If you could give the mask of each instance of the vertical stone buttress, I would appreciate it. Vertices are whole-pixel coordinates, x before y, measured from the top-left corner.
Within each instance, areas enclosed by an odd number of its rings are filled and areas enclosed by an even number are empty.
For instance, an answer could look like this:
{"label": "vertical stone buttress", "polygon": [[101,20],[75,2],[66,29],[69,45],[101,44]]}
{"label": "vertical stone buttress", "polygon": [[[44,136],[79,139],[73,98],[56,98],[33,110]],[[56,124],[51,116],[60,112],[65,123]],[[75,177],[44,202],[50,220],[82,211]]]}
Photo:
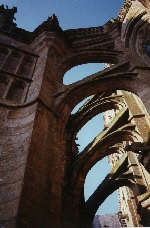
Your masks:
{"label": "vertical stone buttress", "polygon": [[[138,191],[138,189],[134,192],[130,189],[129,188],[124,186],[118,189],[118,196],[119,210],[121,213],[120,220],[122,224],[123,228],[125,226],[139,226],[143,225],[145,226],[149,225],[149,222],[145,220],[144,219],[140,213],[138,215],[138,206],[139,204],[138,197],[140,194],[140,188]],[[136,141],[140,141],[145,140],[146,142],[148,132],[149,132],[150,123],[150,119],[148,114],[143,104],[139,98],[136,95],[129,92],[121,91],[117,91],[118,96],[119,95],[123,95],[124,97],[124,101],[128,107],[129,109],[131,121],[132,123],[136,124],[136,129],[139,133],[140,137],[136,138]],[[128,160],[130,165],[132,169],[133,174],[136,176],[140,176],[140,179],[141,185],[146,186],[147,190],[149,187],[149,181],[150,175],[139,161],[136,154],[134,153],[129,153]],[[124,141],[124,145],[120,145],[119,152],[120,153],[109,155],[109,160],[113,167],[122,155],[122,153],[125,153],[124,149],[123,149],[126,144],[131,143],[129,142]],[[104,114],[105,123],[107,126],[107,124],[115,115],[115,111],[112,110],[105,113]]]}
{"label": "vertical stone buttress", "polygon": [[[39,36],[32,42],[32,47],[40,56],[36,68],[35,75],[37,74],[40,76],[35,76],[35,82],[30,88],[28,95],[29,100],[33,100],[33,94],[38,97],[38,102],[31,143],[29,150],[28,162],[26,167],[26,171],[24,181],[24,186],[20,203],[18,227],[37,227],[42,228],[53,227],[62,228],[62,201],[63,199],[62,190],[64,186],[66,159],[65,150],[64,135],[62,135],[64,120],[54,108],[55,99],[57,98],[57,94],[60,90],[63,94],[63,86],[62,81],[58,74],[57,69],[64,56],[67,55],[66,47],[60,32],[59,34],[55,31],[47,32],[41,32]],[[40,85],[41,79],[42,81],[41,88]],[[65,110],[63,110],[64,115],[65,117]],[[38,88],[41,90],[39,94]],[[43,72],[39,74],[42,69]],[[41,74],[44,76],[41,78]],[[53,20],[54,15],[51,19]],[[55,17],[55,22],[57,22]]]}
{"label": "vertical stone buttress", "polygon": [[35,117],[36,103],[35,102],[27,103],[27,95],[32,81],[34,68],[36,63],[37,57],[34,53],[29,51],[26,46],[20,48],[20,43],[10,38],[0,35],[0,127],[1,125],[0,133],[1,137],[0,138],[0,224],[6,227],[15,227],[16,218],[20,199],[20,195],[22,190],[23,181],[26,164],[33,126],[34,118]]}
{"label": "vertical stone buttress", "polygon": [[1,22],[0,20],[0,227],[16,227],[16,221],[22,188],[28,153],[31,138],[36,107],[36,101],[28,102],[27,99],[28,93],[33,80],[33,76],[36,63],[38,57],[27,43],[30,33],[16,27],[16,24],[12,21],[17,10],[16,6],[11,9],[6,8],[1,4],[0,9]]}

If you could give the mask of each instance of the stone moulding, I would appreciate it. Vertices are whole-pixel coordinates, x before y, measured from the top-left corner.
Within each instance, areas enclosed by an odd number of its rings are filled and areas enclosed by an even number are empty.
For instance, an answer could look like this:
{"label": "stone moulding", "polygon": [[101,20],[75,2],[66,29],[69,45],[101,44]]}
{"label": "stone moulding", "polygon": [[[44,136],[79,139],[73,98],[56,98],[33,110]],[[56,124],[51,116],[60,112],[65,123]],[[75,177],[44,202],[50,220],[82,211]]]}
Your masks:
{"label": "stone moulding", "polygon": [[117,18],[118,21],[123,22],[124,19],[130,8],[132,4],[132,0],[125,0],[125,2],[124,2],[118,15]]}

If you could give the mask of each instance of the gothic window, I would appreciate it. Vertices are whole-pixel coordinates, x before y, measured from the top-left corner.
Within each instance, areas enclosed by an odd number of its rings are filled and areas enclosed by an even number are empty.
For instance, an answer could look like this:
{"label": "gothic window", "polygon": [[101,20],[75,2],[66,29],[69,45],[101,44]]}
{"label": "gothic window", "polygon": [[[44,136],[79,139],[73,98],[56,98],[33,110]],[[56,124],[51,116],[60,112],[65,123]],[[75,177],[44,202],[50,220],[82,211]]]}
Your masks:
{"label": "gothic window", "polygon": [[19,68],[18,73],[20,75],[24,77],[31,78],[32,76],[32,71],[34,64],[34,58],[32,56],[26,55],[23,60]]}
{"label": "gothic window", "polygon": [[0,47],[0,66],[2,66],[3,62],[4,64],[5,59],[9,52],[10,51],[6,48],[2,47]]}
{"label": "gothic window", "polygon": [[6,98],[9,100],[16,102],[20,102],[22,101],[22,97],[23,97],[26,86],[26,83],[24,81],[20,80],[17,80],[13,81],[13,82],[9,90]]}
{"label": "gothic window", "polygon": [[9,79],[8,78],[3,76],[4,75],[0,75],[0,98],[3,98],[4,95],[6,90],[7,90],[7,86],[9,82]]}
{"label": "gothic window", "polygon": [[17,65],[18,67],[20,56],[21,58],[21,53],[20,53],[17,51],[12,51],[12,52],[8,58],[5,64],[4,63],[4,68],[3,66],[4,70],[6,70],[8,72],[12,73],[16,73]]}

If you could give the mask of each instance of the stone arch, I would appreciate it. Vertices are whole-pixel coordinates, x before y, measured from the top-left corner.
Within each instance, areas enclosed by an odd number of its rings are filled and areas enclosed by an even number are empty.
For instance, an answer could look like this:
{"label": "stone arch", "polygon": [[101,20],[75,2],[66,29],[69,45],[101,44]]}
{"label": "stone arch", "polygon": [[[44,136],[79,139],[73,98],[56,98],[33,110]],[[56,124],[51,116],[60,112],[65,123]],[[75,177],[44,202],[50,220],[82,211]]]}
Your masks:
{"label": "stone arch", "polygon": [[116,64],[119,62],[118,55],[119,53],[114,51],[108,50],[107,51],[101,50],[103,51],[95,50],[87,50],[77,53],[75,53],[71,56],[69,56],[64,60],[63,61],[59,66],[60,75],[63,75],[61,76],[62,78],[64,74],[73,67],[77,66],[78,65],[90,63],[102,63],[106,62],[114,64]]}
{"label": "stone arch", "polygon": [[[96,151],[92,153],[94,154],[94,156],[89,156],[90,151],[89,150],[87,154],[86,151],[90,148],[91,144],[84,150],[82,154],[77,156],[73,162],[73,167],[74,171],[73,172],[72,187],[71,186],[73,198],[72,200],[74,205],[75,205],[74,209],[75,209],[77,214],[79,211],[79,213],[76,218],[76,219],[80,218],[80,212],[82,215],[82,211],[85,206],[84,197],[84,181],[89,170],[96,162],[100,160],[106,155],[108,155],[116,152],[116,148],[109,148],[109,140],[107,142],[107,139],[107,137],[103,139],[106,140],[103,145],[101,149],[100,145],[100,144],[96,147],[91,150]],[[73,116],[76,118],[69,119],[67,125],[72,127],[71,132],[72,133],[76,135],[76,132],[89,120],[95,115],[100,112],[111,109],[115,107],[115,109],[117,104],[119,109],[124,108],[126,107],[122,104],[121,97],[107,97],[106,95],[101,97],[100,94],[96,95],[95,96],[95,101],[97,96],[99,99],[95,105],[94,107],[93,102],[93,101],[87,105],[87,101],[85,107],[83,107]],[[115,139],[116,141],[111,142],[114,144],[118,142],[118,140],[122,141],[123,139],[132,141],[136,140],[138,134],[134,130],[133,132],[134,127],[130,125],[131,126],[126,126],[122,127],[119,131],[113,132],[116,138]],[[72,139],[69,143],[73,144],[75,137],[72,137]],[[102,154],[99,152],[100,148],[103,152]],[[69,146],[70,150],[71,152],[71,148]]]}
{"label": "stone arch", "polygon": [[[58,116],[61,116],[58,129],[60,136],[59,140],[62,141],[64,139],[64,135],[70,114],[75,105],[88,96],[94,94],[98,94],[102,92],[111,92],[117,89],[131,91],[135,93],[138,93],[141,84],[141,80],[135,76],[139,75],[135,72],[131,71],[130,63],[126,60],[123,62],[117,62],[112,62],[112,55],[109,61],[110,55],[108,55],[106,60],[107,62],[116,63],[116,65],[110,67],[101,72],[92,75],[78,82],[72,84],[68,86],[64,86],[61,81],[60,86],[56,93],[54,94],[55,100],[53,104],[52,109],[58,113]],[[71,187],[68,191],[74,191],[70,193],[72,198],[71,201],[75,205],[73,206],[75,215],[73,219],[77,221],[80,217],[80,213],[83,207],[80,203],[84,204],[83,195],[83,185],[86,174],[89,168],[96,162],[98,158],[93,157],[93,161],[89,160],[87,165],[87,161],[85,158],[86,167],[82,166],[78,168],[82,170],[82,175],[78,172],[74,172],[75,176],[71,182]],[[65,72],[73,66],[91,61],[95,62],[99,55],[99,54],[95,57],[89,55],[90,50],[82,51],[79,59],[76,59],[78,55],[68,54],[63,56],[62,61],[58,64],[56,72],[57,77],[62,78]],[[68,157],[67,164],[71,165],[76,168],[75,162],[71,163],[75,159],[71,157],[71,161],[69,161],[70,157]],[[130,132],[125,130],[126,131],[120,131],[124,134],[130,134]],[[105,62],[104,60],[99,57],[99,61]],[[63,202],[64,206],[67,204],[65,200]],[[92,117],[96,111],[93,111],[93,114],[90,113]],[[118,59],[120,54],[117,51]],[[91,118],[89,114],[87,120]],[[65,155],[70,155],[69,153]],[[101,49],[101,53],[103,53]]]}
{"label": "stone arch", "polygon": [[69,139],[66,147],[68,148],[72,148],[72,155],[74,156],[77,152],[76,143],[75,145],[75,140],[79,131],[87,122],[100,113],[104,112],[106,111],[117,107],[117,105],[120,105],[121,101],[121,96],[106,96],[107,94],[98,94],[99,95],[94,95],[91,97],[89,99],[82,107],[82,110],[81,108],[74,114],[70,115],[70,116],[66,125],[66,130],[68,134],[68,137]]}
{"label": "stone arch", "polygon": [[73,29],[64,31],[62,36],[58,36],[55,33],[55,42],[49,50],[49,56],[53,58],[55,63],[57,62],[56,66],[57,70],[56,69],[57,80],[61,81],[65,73],[70,69],[75,66],[88,63],[102,63],[106,62],[115,64],[120,63],[126,59],[126,53],[119,47],[115,47],[115,41],[116,37],[113,36],[114,29],[118,38],[120,34],[118,23],[112,19],[103,26],[87,28],[77,29]]}
{"label": "stone arch", "polygon": [[[71,183],[70,188],[72,192],[71,194],[72,198],[71,202],[72,202],[74,210],[74,219],[77,220],[81,217],[82,211],[83,210],[84,211],[85,204],[84,199],[84,184],[86,176],[88,172],[92,167],[94,165],[100,160],[104,157],[110,154],[115,153],[117,152],[116,148],[109,148],[120,140],[121,143],[123,139],[129,139],[133,133],[129,130],[125,130],[126,128],[125,126],[125,129],[114,132],[103,139],[92,148],[90,150],[91,144],[87,147],[84,150],[80,155],[76,157],[76,159],[73,163],[73,168],[71,178]],[[110,139],[111,136],[111,141]]]}
{"label": "stone arch", "polygon": [[[95,208],[92,210],[90,210],[93,206],[90,201],[90,198],[88,199],[86,203],[89,210],[87,210],[87,215],[86,213],[82,215],[82,220],[84,220],[84,224],[85,228],[86,227],[90,227],[94,218],[95,214],[97,210],[101,205],[109,196],[120,188],[123,187],[129,188],[130,191],[132,191],[132,193],[134,196],[135,197],[137,196],[136,191],[136,184],[131,182],[131,180],[120,180],[122,179],[114,181],[114,183],[110,184],[106,190],[105,194],[103,195],[103,199],[99,200],[99,204],[97,204]],[[101,187],[101,183],[95,192],[95,198],[99,195],[97,192],[98,192],[100,187]],[[137,214],[140,214],[140,204],[136,206]],[[120,216],[128,218],[128,216],[126,217],[126,215]],[[96,193],[98,195],[96,197]],[[93,196],[92,194],[92,198],[94,198]],[[120,220],[122,218],[119,218],[119,219]],[[85,226],[85,224],[88,225],[86,226]],[[103,181],[102,184],[104,183]],[[107,193],[107,197],[106,195]]]}

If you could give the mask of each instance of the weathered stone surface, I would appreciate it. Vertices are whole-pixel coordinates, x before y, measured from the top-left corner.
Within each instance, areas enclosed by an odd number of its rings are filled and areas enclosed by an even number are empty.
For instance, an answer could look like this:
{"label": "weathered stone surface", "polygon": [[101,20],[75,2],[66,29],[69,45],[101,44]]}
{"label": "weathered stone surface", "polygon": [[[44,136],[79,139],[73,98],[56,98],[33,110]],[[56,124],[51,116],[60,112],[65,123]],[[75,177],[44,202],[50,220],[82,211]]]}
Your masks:
{"label": "weathered stone surface", "polygon": [[[102,26],[82,29],[74,29],[63,31],[60,27],[56,16],[54,15],[44,22],[32,33],[20,29],[13,25],[9,31],[3,32],[4,27],[0,29],[0,72],[1,77],[0,82],[0,185],[0,225],[9,228],[16,228],[16,217],[19,228],[46,228],[50,227],[63,228],[88,228],[92,221],[94,214],[90,213],[84,200],[84,181],[89,170],[94,164],[105,156],[112,154],[112,165],[125,153],[124,146],[136,141],[141,142],[146,139],[150,126],[150,120],[149,116],[150,110],[149,90],[150,86],[149,75],[150,71],[149,64],[149,55],[146,47],[150,45],[149,36],[149,10],[150,6],[147,0],[125,1],[116,21],[112,19]],[[150,224],[147,218],[144,218],[144,210],[149,215],[149,200],[146,195],[149,190],[150,177],[148,172],[138,160],[136,155],[128,156],[131,171],[135,176],[123,171],[127,178],[123,184],[129,183],[133,192],[134,202],[128,198],[129,193],[126,189],[126,197],[130,212],[133,208],[136,213],[129,213],[132,221],[128,222],[133,225]],[[78,155],[77,145],[75,141],[77,132],[92,118],[100,112],[106,112],[105,115],[111,115],[112,110],[112,122],[106,126],[105,130],[99,135]],[[109,68],[87,77],[82,80],[67,86],[63,84],[64,73],[72,67],[88,62],[109,62]],[[94,95],[75,115],[71,115],[72,108],[89,95]],[[130,91],[130,93],[125,92],[118,92],[118,90]],[[141,98],[142,102],[134,95],[136,94]],[[113,175],[119,175],[120,169]],[[125,97],[119,98],[120,93]],[[100,203],[104,194],[101,194]]]}

